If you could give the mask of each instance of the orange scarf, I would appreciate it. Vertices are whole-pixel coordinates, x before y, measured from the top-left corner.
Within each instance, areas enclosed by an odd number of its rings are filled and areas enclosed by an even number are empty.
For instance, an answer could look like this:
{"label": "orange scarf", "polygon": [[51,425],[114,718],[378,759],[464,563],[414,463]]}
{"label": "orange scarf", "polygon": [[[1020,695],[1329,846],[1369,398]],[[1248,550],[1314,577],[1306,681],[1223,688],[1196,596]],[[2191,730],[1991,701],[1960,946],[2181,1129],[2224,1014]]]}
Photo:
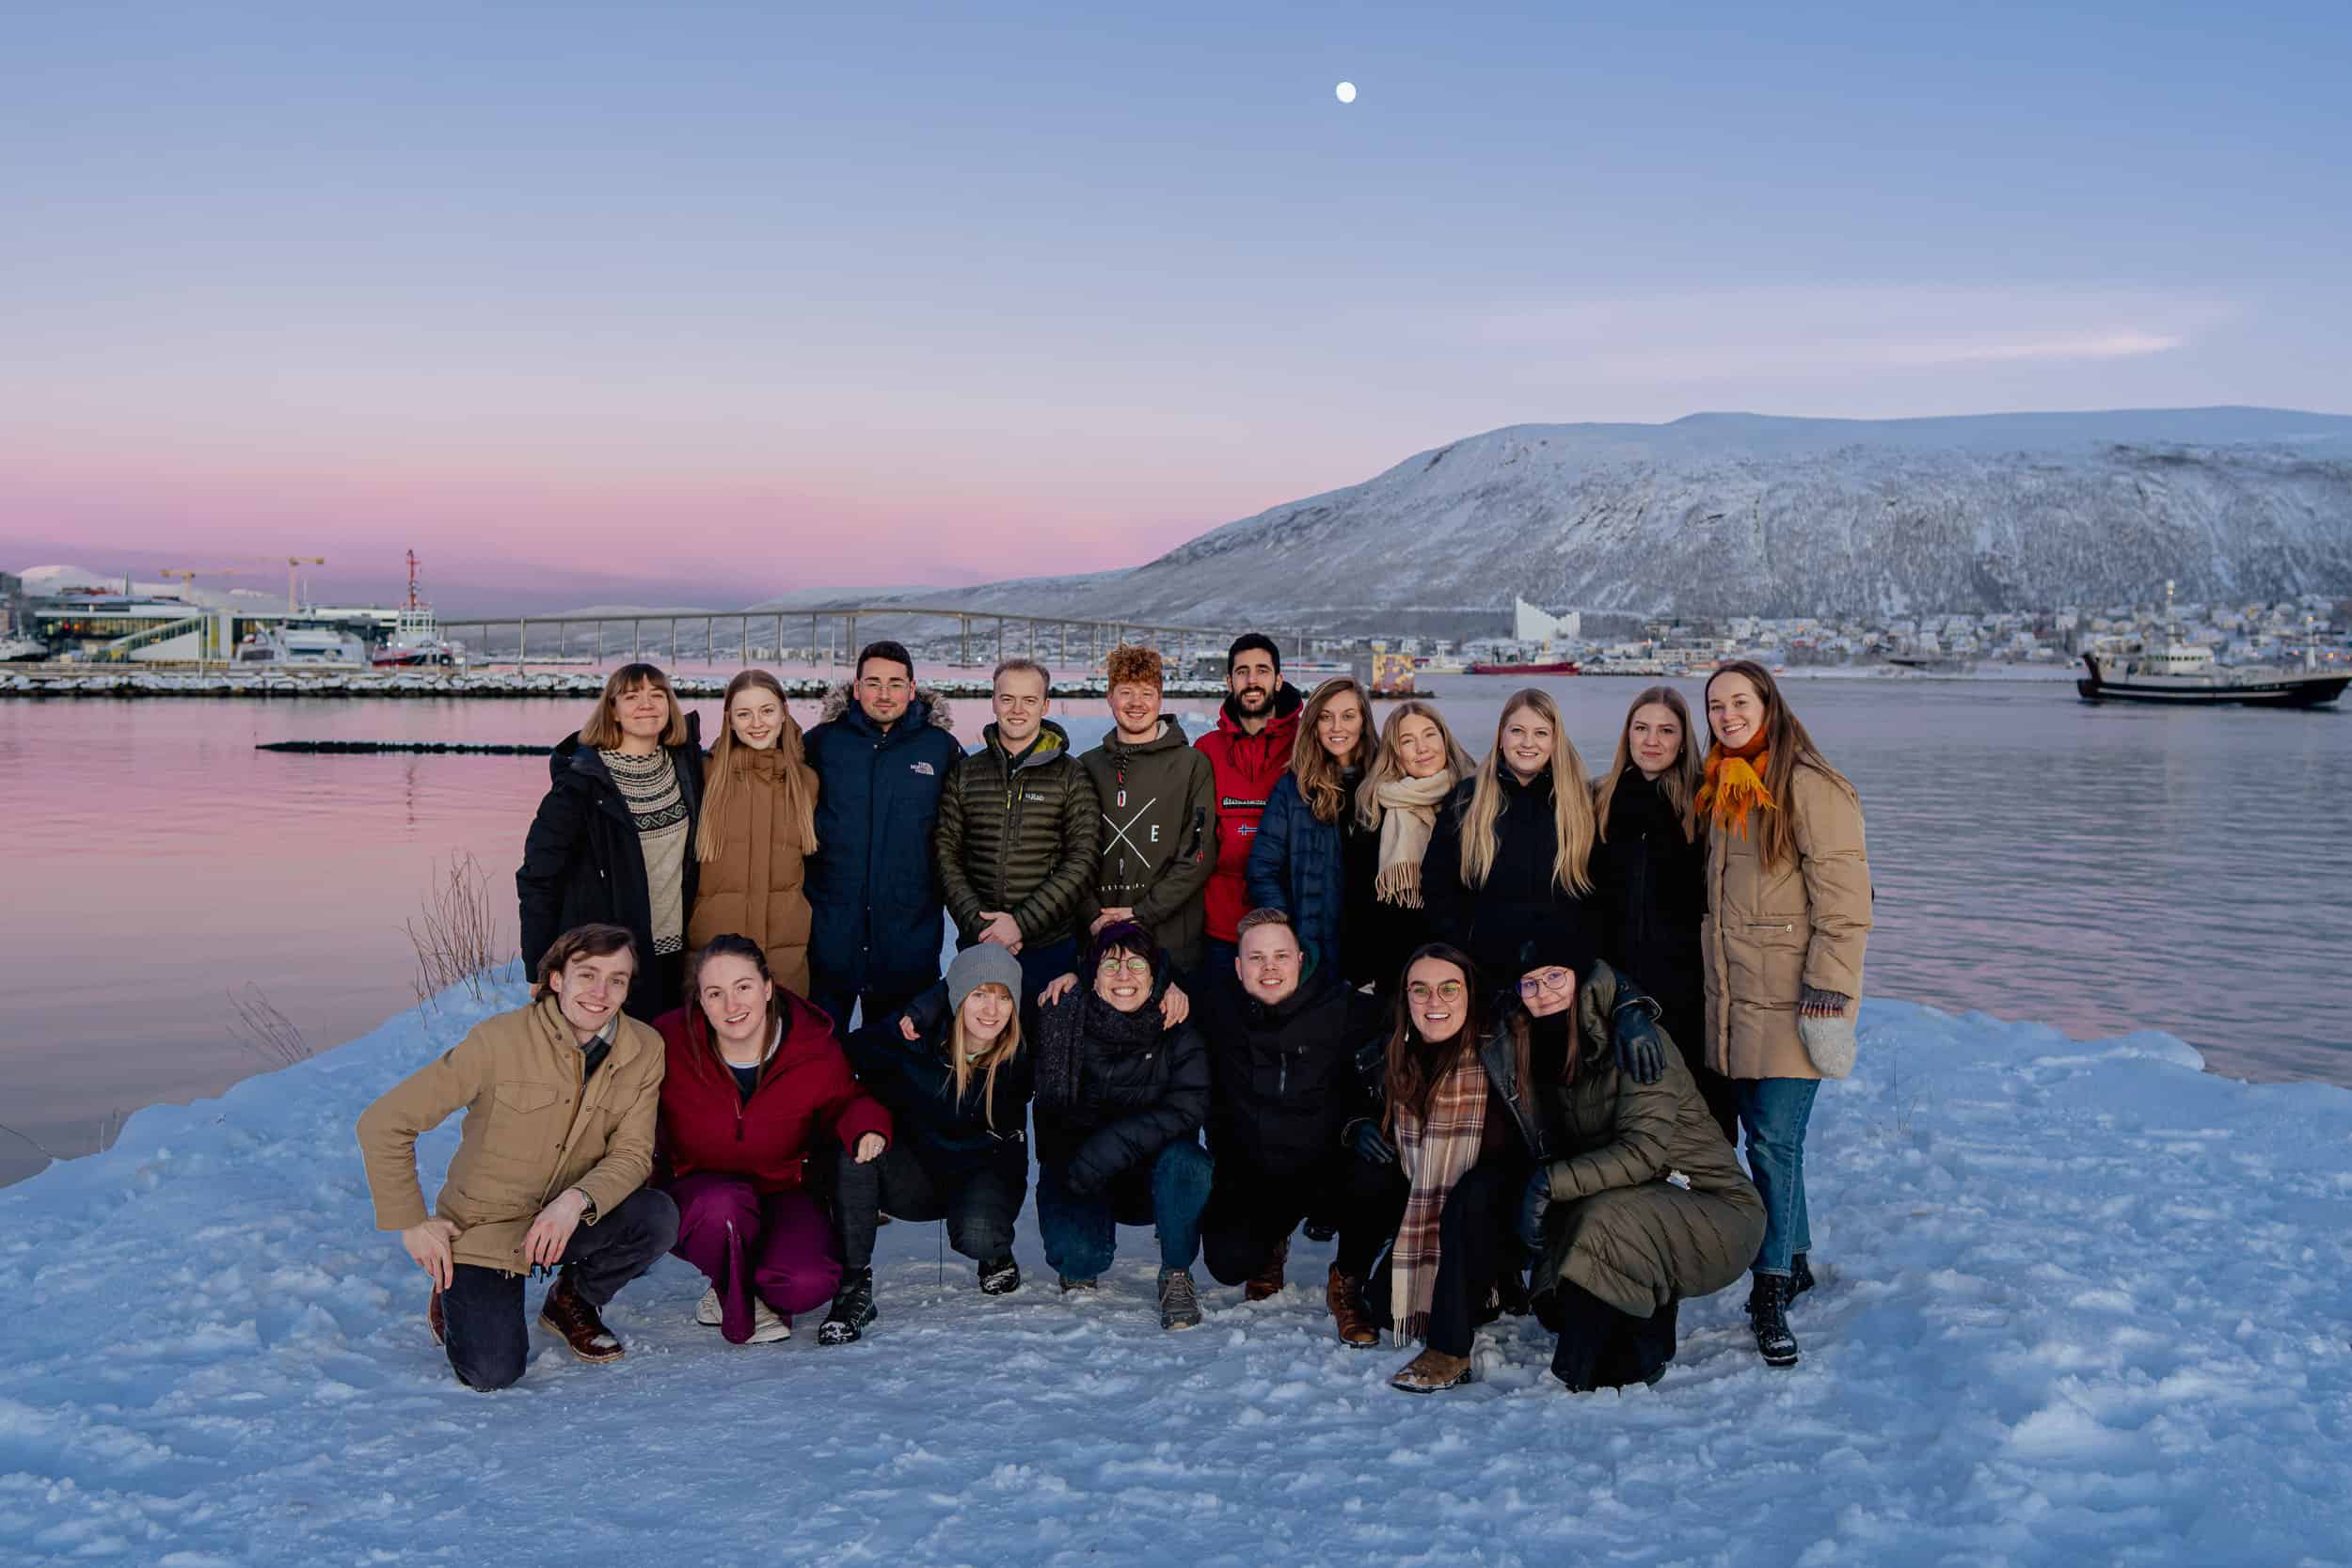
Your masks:
{"label": "orange scarf", "polygon": [[1750,809],[1778,809],[1763,783],[1770,754],[1760,735],[1746,748],[1733,750],[1719,745],[1711,749],[1706,760],[1704,781],[1696,799],[1697,816],[1731,835],[1745,839]]}

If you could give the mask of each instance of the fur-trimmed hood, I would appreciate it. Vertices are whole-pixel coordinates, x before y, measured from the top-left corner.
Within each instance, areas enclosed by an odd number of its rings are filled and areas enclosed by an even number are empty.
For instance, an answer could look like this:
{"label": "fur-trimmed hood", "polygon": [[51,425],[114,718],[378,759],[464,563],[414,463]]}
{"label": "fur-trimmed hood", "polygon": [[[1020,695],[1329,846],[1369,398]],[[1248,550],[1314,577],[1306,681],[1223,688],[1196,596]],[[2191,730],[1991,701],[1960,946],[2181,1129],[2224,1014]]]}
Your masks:
{"label": "fur-trimmed hood", "polygon": [[[953,731],[947,700],[934,688],[918,682],[912,702],[926,705],[930,724],[940,729]],[[845,679],[834,683],[827,689],[821,701],[819,722],[831,722],[841,719],[849,712],[852,698],[852,682]]]}

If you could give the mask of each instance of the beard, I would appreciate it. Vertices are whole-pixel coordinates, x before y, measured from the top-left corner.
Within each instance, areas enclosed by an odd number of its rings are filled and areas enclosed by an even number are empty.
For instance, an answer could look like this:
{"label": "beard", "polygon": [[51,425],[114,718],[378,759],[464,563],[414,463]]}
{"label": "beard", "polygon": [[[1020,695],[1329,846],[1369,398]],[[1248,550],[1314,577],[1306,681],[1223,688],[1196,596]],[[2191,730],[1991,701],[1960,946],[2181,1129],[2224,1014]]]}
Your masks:
{"label": "beard", "polygon": [[1269,707],[1273,699],[1273,693],[1269,689],[1252,687],[1244,689],[1233,695],[1236,705],[1244,711],[1251,713],[1263,711]]}

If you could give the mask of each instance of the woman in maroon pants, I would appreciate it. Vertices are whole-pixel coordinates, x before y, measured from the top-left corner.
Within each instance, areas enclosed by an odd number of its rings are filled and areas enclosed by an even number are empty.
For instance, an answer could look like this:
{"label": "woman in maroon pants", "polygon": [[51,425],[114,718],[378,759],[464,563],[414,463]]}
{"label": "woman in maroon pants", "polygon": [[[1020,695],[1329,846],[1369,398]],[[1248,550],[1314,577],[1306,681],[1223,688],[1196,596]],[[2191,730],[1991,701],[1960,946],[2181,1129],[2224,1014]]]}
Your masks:
{"label": "woman in maroon pants", "polygon": [[812,1159],[821,1170],[837,1146],[862,1163],[880,1156],[891,1136],[890,1113],[858,1086],[826,1014],[775,983],[759,944],[735,934],[711,939],[695,958],[688,1005],[656,1021],[668,1051],[660,1105],[658,1157],[680,1219],[675,1251],[712,1281],[697,1310],[697,1322],[719,1328],[731,1343],[763,1343],[790,1338],[792,1316],[830,1302],[843,1269],[824,1200],[807,1186]]}

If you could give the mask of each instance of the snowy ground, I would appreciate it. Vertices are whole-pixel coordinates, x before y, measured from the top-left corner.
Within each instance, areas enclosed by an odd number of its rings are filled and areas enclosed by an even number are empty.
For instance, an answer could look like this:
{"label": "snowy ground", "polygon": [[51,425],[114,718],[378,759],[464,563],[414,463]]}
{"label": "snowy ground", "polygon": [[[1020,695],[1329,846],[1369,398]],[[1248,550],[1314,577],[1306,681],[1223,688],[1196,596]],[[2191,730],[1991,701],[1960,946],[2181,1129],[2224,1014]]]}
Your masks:
{"label": "snowy ground", "polygon": [[[115,1148],[0,1192],[0,1288],[13,1307],[0,1374],[0,1563],[106,1560],[165,1565],[401,1563],[1551,1564],[2352,1563],[2352,1092],[2316,1085],[2250,1086],[2201,1074],[2192,1050],[2163,1035],[2083,1045],[2046,1029],[1879,1001],[1865,1007],[1860,1075],[1823,1093],[1811,1175],[1822,1286],[1795,1314],[1807,1359],[1775,1373],[1754,1357],[1734,1292],[1685,1306],[1682,1356],[1658,1388],[1571,1398],[1549,1382],[1534,1326],[1508,1320],[1480,1344],[1481,1384],[1422,1400],[1383,1386],[1405,1353],[1339,1348],[1319,1302],[1327,1248],[1296,1243],[1289,1291],[1261,1307],[1212,1287],[1203,1328],[1164,1336],[1150,1309],[1151,1238],[1130,1229],[1103,1300],[1058,1301],[1025,1214],[1019,1295],[983,1299],[933,1225],[884,1228],[880,1323],[857,1347],[731,1347],[690,1321],[700,1277],[672,1259],[621,1297],[611,1316],[632,1351],[616,1368],[572,1364],[544,1334],[524,1384],[494,1397],[458,1387],[424,1333],[420,1278],[391,1238],[373,1232],[351,1127],[361,1105],[487,1008],[401,1017],[363,1039],[199,1105],[141,1111]],[[426,1141],[428,1186],[455,1141],[447,1130]]]}

